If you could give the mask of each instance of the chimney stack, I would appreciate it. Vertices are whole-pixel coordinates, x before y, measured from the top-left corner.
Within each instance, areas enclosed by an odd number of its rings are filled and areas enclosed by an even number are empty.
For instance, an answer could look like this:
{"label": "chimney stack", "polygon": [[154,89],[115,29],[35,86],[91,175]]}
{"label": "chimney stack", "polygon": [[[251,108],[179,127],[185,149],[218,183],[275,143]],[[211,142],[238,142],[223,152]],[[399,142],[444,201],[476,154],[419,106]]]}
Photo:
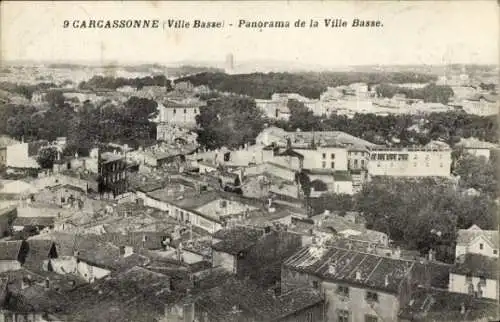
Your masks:
{"label": "chimney stack", "polygon": [[50,282],[49,278],[46,278],[45,283],[45,289],[48,289],[46,290],[50,289]]}
{"label": "chimney stack", "polygon": [[358,269],[358,271],[356,271],[356,279],[357,281],[361,280],[361,273]]}
{"label": "chimney stack", "polygon": [[389,285],[389,276],[387,275],[385,275],[385,278],[384,283],[386,287]]}

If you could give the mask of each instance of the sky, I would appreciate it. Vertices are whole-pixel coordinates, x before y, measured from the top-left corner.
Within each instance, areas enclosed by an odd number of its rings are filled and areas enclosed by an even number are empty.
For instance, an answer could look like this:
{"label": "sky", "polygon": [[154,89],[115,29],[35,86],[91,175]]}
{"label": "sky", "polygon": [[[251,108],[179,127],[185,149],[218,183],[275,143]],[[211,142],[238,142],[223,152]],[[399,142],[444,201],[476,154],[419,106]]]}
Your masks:
{"label": "sky", "polygon": [[[94,61],[122,63],[160,63],[165,64],[182,61],[223,61],[228,53],[232,53],[236,62],[259,60],[294,62],[327,66],[374,65],[474,63],[479,64],[499,64],[499,9],[496,1],[368,1],[308,1],[304,2],[282,1],[232,2],[212,1],[199,1],[90,2],[5,2],[1,2],[1,58],[6,61],[17,60],[52,61]],[[189,29],[85,29],[63,28],[63,20],[86,20],[90,19],[159,19],[161,26],[166,19],[225,21],[225,28],[213,30]],[[256,29],[241,29],[236,27],[239,19],[253,21],[288,20],[292,23],[298,19],[306,20],[315,19],[320,21],[320,28]],[[352,19],[381,20],[382,28],[324,28],[323,19],[344,19],[351,24]]]}

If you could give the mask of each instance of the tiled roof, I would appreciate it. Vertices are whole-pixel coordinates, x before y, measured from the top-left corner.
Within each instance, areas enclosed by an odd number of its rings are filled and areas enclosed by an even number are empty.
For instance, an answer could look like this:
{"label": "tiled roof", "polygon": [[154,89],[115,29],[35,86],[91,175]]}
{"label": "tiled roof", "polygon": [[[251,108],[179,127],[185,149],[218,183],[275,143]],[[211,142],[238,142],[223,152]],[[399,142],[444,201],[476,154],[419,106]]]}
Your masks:
{"label": "tiled roof", "polygon": [[462,229],[458,230],[457,235],[457,245],[461,245],[463,246],[467,245],[471,242],[476,238],[480,236],[484,238],[491,243],[492,247],[499,248],[499,232],[496,230],[481,230],[478,226],[474,225],[467,229]]}
{"label": "tiled roof", "polygon": [[109,279],[101,280],[89,285],[65,293],[67,298],[63,311],[66,315],[65,321],[112,321],[116,322],[127,321],[155,321],[160,315],[164,314],[164,305],[178,300],[181,295],[170,292],[170,282],[168,276],[138,267],[134,267]]}
{"label": "tiled roof", "polygon": [[496,301],[485,299],[479,299],[467,294],[454,293],[443,290],[437,290],[419,289],[413,294],[409,303],[400,309],[399,318],[414,321],[470,321],[477,321],[484,318],[495,318],[497,305]]}
{"label": "tiled roof", "polygon": [[13,221],[13,226],[50,226],[54,224],[54,217],[18,217]]}
{"label": "tiled roof", "polygon": [[215,250],[231,254],[236,255],[240,252],[247,249],[252,246],[256,244],[259,239],[264,235],[264,231],[261,229],[254,229],[247,227],[234,227],[234,228],[219,230],[212,236],[216,239],[222,240],[216,243],[211,247]]}
{"label": "tiled roof", "polygon": [[327,247],[309,246],[302,249],[290,258],[284,263],[284,267],[295,270],[315,275],[326,280],[336,281],[384,291],[392,293],[397,293],[401,281],[406,277],[413,265],[413,262],[404,260],[388,258],[360,252],[332,247]]}
{"label": "tiled roof", "polygon": [[54,245],[54,242],[50,240],[41,240],[34,239],[28,241],[28,250],[24,265],[32,269],[38,270],[42,270],[42,264],[44,260],[48,260],[51,249]]}
{"label": "tiled roof", "polygon": [[3,241],[1,242],[0,243],[0,260],[18,260],[19,255],[23,242],[21,241]]}
{"label": "tiled roof", "polygon": [[485,256],[477,254],[466,254],[462,259],[451,271],[452,273],[462,275],[471,275],[477,277],[483,277],[496,280],[498,276],[498,259]]}
{"label": "tiled roof", "polygon": [[315,304],[321,303],[322,300],[320,296],[315,290],[305,289],[298,289],[278,297],[248,281],[243,281],[233,278],[229,278],[221,285],[203,293],[197,300],[195,305],[199,306],[207,311],[210,317],[217,319],[231,319],[235,322],[239,318],[252,318],[253,320],[264,321],[274,320],[285,317]]}

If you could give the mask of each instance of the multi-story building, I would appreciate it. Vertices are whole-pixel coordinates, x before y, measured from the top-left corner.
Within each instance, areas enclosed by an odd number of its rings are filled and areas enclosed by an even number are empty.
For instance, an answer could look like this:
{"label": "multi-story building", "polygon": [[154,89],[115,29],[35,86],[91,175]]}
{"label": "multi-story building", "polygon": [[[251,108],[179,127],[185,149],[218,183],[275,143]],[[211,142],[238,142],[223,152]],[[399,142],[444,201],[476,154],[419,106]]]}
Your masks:
{"label": "multi-story building", "polygon": [[487,160],[489,160],[492,150],[498,149],[498,145],[488,142],[482,141],[476,138],[463,138],[455,145],[464,149],[464,151],[472,155],[479,157],[483,157]]}
{"label": "multi-story building", "polygon": [[343,322],[352,321],[365,321],[369,322],[382,321],[397,321],[400,307],[409,301],[414,282],[425,278],[415,266],[414,262],[400,259],[390,258],[352,250],[314,244],[304,248],[288,259],[282,267],[282,292],[299,287],[312,286],[324,294],[327,303],[326,312],[326,320]]}
{"label": "multi-story building", "polygon": [[167,101],[158,104],[159,114],[159,121],[158,132],[157,136],[162,139],[163,135],[161,129],[161,125],[165,123],[172,125],[175,125],[183,127],[196,127],[196,116],[200,114],[200,109],[204,104],[198,101],[194,102],[183,103],[172,101]]}
{"label": "multi-story building", "polygon": [[415,177],[449,177],[451,173],[451,165],[452,161],[451,154],[451,149],[438,147],[399,148],[390,148],[383,147],[371,149],[370,160],[368,164],[368,171],[371,176]]}
{"label": "multi-story building", "polygon": [[125,157],[114,153],[104,152],[106,153],[99,153],[98,162],[98,192],[101,194],[109,194],[115,197],[126,192],[127,190],[127,180],[126,176],[127,166]]}
{"label": "multi-story building", "polygon": [[458,258],[467,254],[476,254],[494,258],[498,258],[499,238],[499,232],[496,230],[483,230],[476,225],[472,225],[470,228],[457,230],[457,239],[455,257]]}
{"label": "multi-story building", "polygon": [[266,117],[270,119],[285,120],[285,121],[289,119],[290,115],[290,111],[287,105],[287,101],[279,100],[274,100],[256,99],[256,106],[261,109]]}
{"label": "multi-story building", "polygon": [[498,98],[494,96],[487,94],[478,94],[463,101],[463,108],[468,114],[472,114],[481,116],[496,115],[498,112]]}
{"label": "multi-story building", "polygon": [[473,295],[474,297],[494,299],[498,299],[498,259],[476,254],[466,254],[450,272],[449,292],[453,292]]}

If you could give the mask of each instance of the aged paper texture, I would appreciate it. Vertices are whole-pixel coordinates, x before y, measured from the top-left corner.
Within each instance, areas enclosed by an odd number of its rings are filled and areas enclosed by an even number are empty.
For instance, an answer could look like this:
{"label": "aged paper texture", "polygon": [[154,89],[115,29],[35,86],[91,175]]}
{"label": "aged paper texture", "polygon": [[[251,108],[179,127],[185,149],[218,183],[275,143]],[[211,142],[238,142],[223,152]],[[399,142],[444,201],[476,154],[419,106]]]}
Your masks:
{"label": "aged paper texture", "polygon": [[498,321],[498,185],[499,9],[497,1],[70,1],[1,1],[0,9],[0,321],[289,322]]}

